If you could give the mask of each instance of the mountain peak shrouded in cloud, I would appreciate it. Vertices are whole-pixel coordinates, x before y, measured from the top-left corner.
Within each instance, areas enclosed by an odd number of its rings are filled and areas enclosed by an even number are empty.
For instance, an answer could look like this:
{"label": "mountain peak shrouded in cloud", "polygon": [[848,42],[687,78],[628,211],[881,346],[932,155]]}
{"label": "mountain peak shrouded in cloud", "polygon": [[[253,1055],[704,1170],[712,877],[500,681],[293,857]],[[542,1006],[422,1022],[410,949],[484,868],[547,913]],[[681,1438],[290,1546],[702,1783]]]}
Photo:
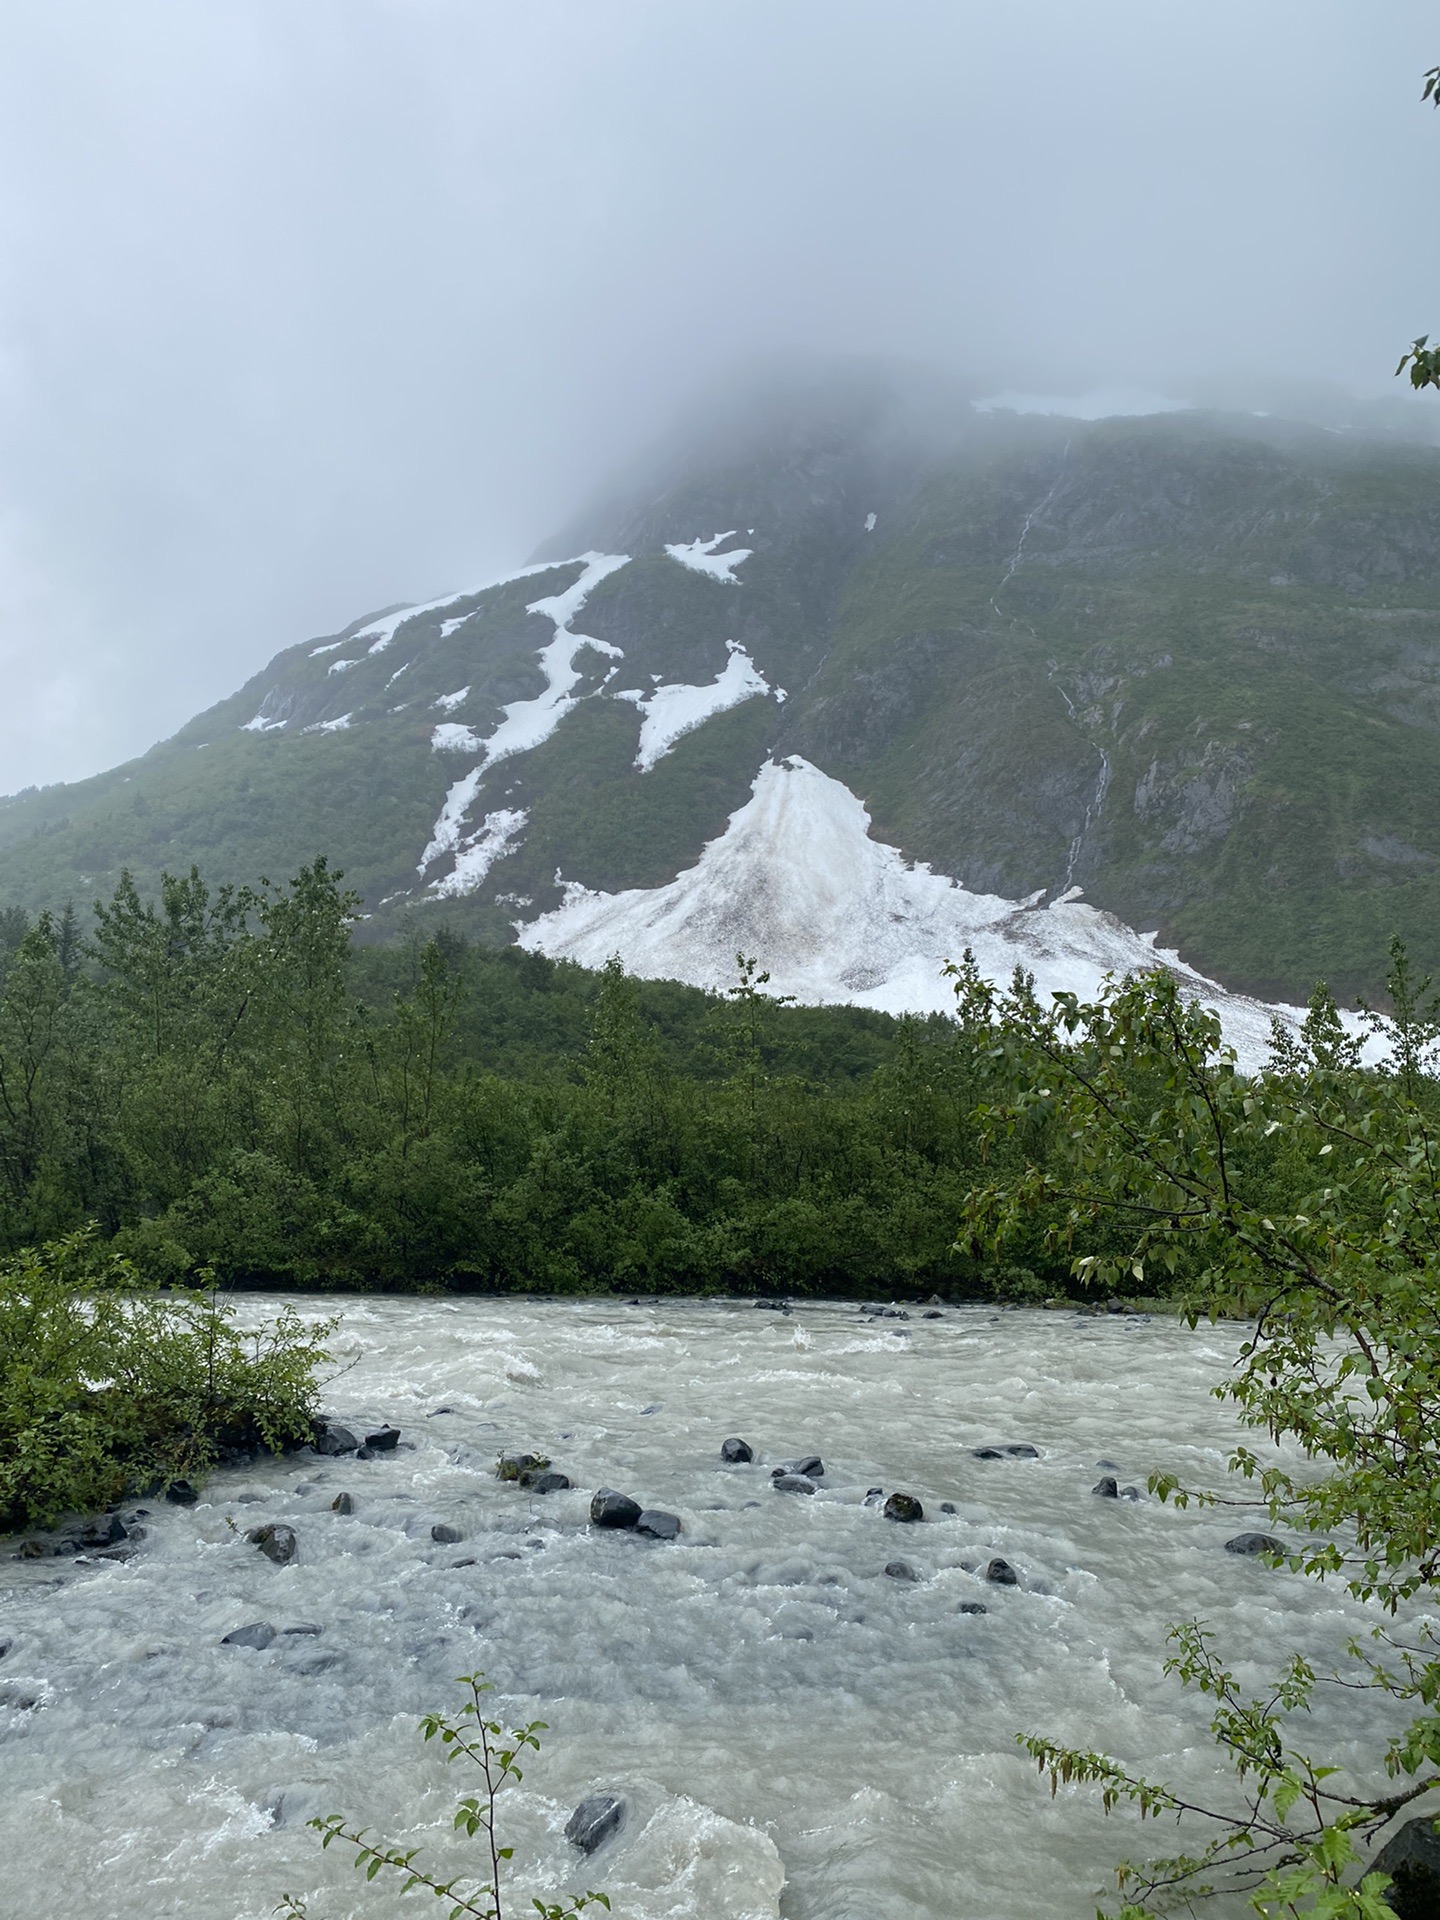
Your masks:
{"label": "mountain peak shrouded in cloud", "polygon": [[[0,83],[0,655],[0,790],[81,774],[138,750],[255,670],[289,636],[330,631],[353,607],[423,599],[513,566],[669,427],[754,362],[921,364],[969,399],[1115,394],[1308,413],[1262,396],[1279,388],[1380,396],[1402,345],[1436,322],[1440,297],[1423,234],[1440,133],[1418,102],[1419,76],[1435,56],[1428,10],[1222,0],[1195,17],[1126,0],[1002,10],[960,0],[803,0],[679,8],[664,0],[431,1],[420,7],[368,0],[198,8],[167,0],[8,3]],[[1427,399],[1403,399],[1403,418],[1429,419]]]}

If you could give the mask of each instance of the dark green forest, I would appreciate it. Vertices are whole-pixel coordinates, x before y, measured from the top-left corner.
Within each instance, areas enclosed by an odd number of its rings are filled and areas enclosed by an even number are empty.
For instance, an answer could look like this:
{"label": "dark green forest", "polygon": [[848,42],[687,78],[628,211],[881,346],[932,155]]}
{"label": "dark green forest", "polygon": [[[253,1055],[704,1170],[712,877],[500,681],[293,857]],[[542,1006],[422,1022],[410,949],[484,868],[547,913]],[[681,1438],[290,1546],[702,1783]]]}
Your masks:
{"label": "dark green forest", "polygon": [[0,1253],[43,1242],[91,1224],[152,1283],[211,1269],[225,1285],[396,1289],[986,1295],[1032,1299],[1066,1288],[1066,1261],[1044,1253],[1043,1226],[1001,1265],[954,1250],[957,1222],[982,1165],[975,1114],[991,1068],[988,1036],[951,1019],[900,1020],[858,1009],[789,1007],[768,996],[755,962],[738,958],[735,985],[723,997],[627,977],[616,962],[599,975],[517,950],[478,947],[445,930],[402,948],[352,944],[359,903],[322,858],[287,883],[210,889],[193,870],[145,899],[127,876],[91,917],[0,914]]}

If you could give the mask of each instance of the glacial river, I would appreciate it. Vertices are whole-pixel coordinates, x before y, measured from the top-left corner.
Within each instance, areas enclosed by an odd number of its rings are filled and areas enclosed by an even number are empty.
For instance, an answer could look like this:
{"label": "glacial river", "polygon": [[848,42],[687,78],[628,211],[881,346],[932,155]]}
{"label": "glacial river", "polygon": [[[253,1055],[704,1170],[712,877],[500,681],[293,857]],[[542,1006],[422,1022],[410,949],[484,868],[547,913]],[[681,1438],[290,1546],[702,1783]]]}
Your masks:
{"label": "glacial river", "polygon": [[[445,1910],[425,1896],[359,1880],[337,1847],[322,1855],[305,1818],[340,1809],[456,1871],[448,1810],[468,1782],[415,1736],[417,1715],[454,1699],[454,1677],[483,1668],[507,1717],[548,1721],[545,1749],[504,1809],[519,1895],[603,1888],[621,1920],[1088,1920],[1119,1856],[1174,1847],[1174,1830],[1103,1820],[1090,1793],[1050,1794],[1013,1740],[1022,1728],[1109,1750],[1194,1789],[1215,1778],[1204,1707],[1161,1676],[1166,1623],[1198,1614],[1220,1631],[1231,1666],[1255,1680],[1295,1647],[1323,1662],[1368,1618],[1338,1592],[1223,1551],[1252,1518],[1092,1496],[1102,1458],[1133,1483],[1164,1467],[1216,1486],[1237,1428],[1210,1390],[1233,1362],[1240,1330],[973,1307],[901,1323],[863,1319],[854,1306],[800,1305],[787,1317],[746,1304],[374,1300],[347,1300],[327,1411],[404,1430],[400,1449],[367,1462],[302,1456],[218,1476],[192,1509],[151,1503],[148,1540],[128,1563],[0,1560],[0,1893],[6,1920],[85,1912],[117,1920],[264,1920],[286,1890],[304,1894],[314,1920]],[[588,1529],[589,1492],[604,1484],[682,1516],[674,1543]],[[1320,1701],[1312,1744],[1341,1763],[1361,1765],[1383,1728],[1353,1693]],[[598,1789],[627,1797],[624,1829],[586,1861],[562,1837],[569,1810]],[[543,1451],[576,1487],[540,1498],[495,1480],[497,1454]],[[814,1496],[771,1490],[769,1464],[813,1451],[827,1470]],[[298,1557],[274,1567],[242,1535],[264,1519],[294,1526]],[[925,1522],[898,1526],[863,1500],[872,1486],[918,1495]],[[265,1650],[220,1644],[230,1630],[261,1620],[281,1630]],[[733,1433],[756,1448],[756,1465],[722,1466],[719,1443]],[[975,1459],[988,1442],[1029,1442],[1038,1458]],[[1019,1574],[1012,1589],[982,1579],[997,1554]],[[437,1522],[461,1533],[459,1545],[433,1542]],[[886,1576],[902,1557],[920,1578]]]}

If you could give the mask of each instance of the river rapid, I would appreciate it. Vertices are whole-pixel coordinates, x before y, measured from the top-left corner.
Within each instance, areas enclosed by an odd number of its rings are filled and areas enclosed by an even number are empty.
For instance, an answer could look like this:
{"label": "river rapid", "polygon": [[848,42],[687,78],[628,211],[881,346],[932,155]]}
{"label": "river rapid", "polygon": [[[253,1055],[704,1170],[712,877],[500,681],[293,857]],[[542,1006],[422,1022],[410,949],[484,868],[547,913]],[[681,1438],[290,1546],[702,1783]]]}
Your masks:
{"label": "river rapid", "polygon": [[[544,1748],[502,1810],[521,1915],[533,1894],[603,1888],[622,1920],[1088,1920],[1119,1856],[1174,1849],[1176,1830],[1103,1819],[1088,1791],[1050,1796],[1013,1736],[1040,1730],[1198,1789],[1217,1777],[1202,1704],[1161,1676],[1166,1623],[1199,1614],[1219,1631],[1231,1667],[1255,1681],[1295,1648],[1323,1663],[1370,1617],[1337,1591],[1223,1551],[1255,1517],[1093,1496],[1102,1459],[1135,1484],[1159,1468],[1217,1486],[1237,1427],[1210,1390],[1233,1363],[1243,1329],[971,1307],[901,1322],[864,1319],[852,1305],[797,1305],[789,1317],[743,1304],[390,1300],[345,1300],[327,1411],[404,1430],[399,1450],[364,1461],[302,1455],[218,1475],[191,1509],[152,1503],[144,1547],[127,1563],[0,1560],[0,1889],[9,1920],[88,1912],[119,1920],[262,1920],[293,1889],[318,1920],[447,1909],[350,1872],[345,1848],[322,1854],[306,1818],[342,1809],[454,1873],[472,1844],[449,1837],[451,1805],[474,1785],[415,1735],[420,1712],[453,1702],[455,1676],[483,1668],[505,1717],[549,1722]],[[1331,1694],[1313,1714],[1312,1746],[1333,1761],[1366,1768],[1386,1727],[1360,1696]],[[602,1485],[682,1516],[673,1543],[589,1529],[588,1497]],[[596,1789],[627,1796],[625,1828],[586,1861],[562,1837],[571,1808]],[[575,1486],[541,1498],[496,1481],[498,1453],[544,1452]],[[771,1490],[770,1464],[814,1451],[827,1472],[814,1496]],[[273,1566],[242,1535],[263,1520],[293,1525],[300,1547],[291,1565]],[[919,1496],[924,1523],[898,1526],[863,1498],[875,1486]],[[225,1633],[258,1620],[282,1629],[268,1649],[220,1645]],[[719,1444],[733,1433],[754,1445],[755,1465],[722,1466]],[[974,1458],[990,1442],[1030,1442],[1039,1457]],[[1018,1571],[1014,1589],[986,1584],[982,1570],[998,1554]],[[458,1530],[459,1545],[433,1542],[437,1522]],[[898,1557],[921,1578],[886,1576]]]}

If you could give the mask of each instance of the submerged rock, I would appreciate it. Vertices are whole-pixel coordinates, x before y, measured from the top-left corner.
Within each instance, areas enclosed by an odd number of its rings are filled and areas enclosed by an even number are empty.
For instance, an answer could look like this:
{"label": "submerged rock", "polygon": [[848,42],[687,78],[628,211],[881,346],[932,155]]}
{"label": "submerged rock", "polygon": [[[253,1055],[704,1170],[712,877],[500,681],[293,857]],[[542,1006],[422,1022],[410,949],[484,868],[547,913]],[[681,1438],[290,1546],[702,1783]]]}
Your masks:
{"label": "submerged rock", "polygon": [[911,1564],[901,1559],[896,1559],[887,1563],[884,1568],[884,1574],[893,1579],[913,1583],[919,1582],[923,1578]]}
{"label": "submerged rock", "polygon": [[337,1494],[331,1505],[331,1510],[342,1515],[354,1514],[355,1506],[353,1497],[349,1492],[343,1491]]}
{"label": "submerged rock", "polygon": [[587,1797],[575,1808],[565,1826],[566,1840],[587,1855],[593,1852],[620,1830],[624,1823],[628,1804],[622,1795],[597,1794]]}
{"label": "submerged rock", "polygon": [[647,1510],[641,1512],[635,1524],[635,1532],[659,1540],[670,1540],[676,1538],[683,1529],[678,1516],[662,1510]]}
{"label": "submerged rock", "polygon": [[773,1490],[810,1494],[814,1494],[817,1490],[815,1482],[807,1476],[798,1473],[778,1472],[771,1477]]}
{"label": "submerged rock", "polygon": [[82,1549],[105,1548],[126,1540],[130,1534],[118,1515],[114,1514],[87,1526],[79,1535],[78,1544]]}
{"label": "submerged rock", "polygon": [[812,1479],[818,1479],[824,1476],[825,1470],[822,1458],[813,1455],[780,1462],[772,1471],[772,1479],[783,1474],[802,1475]]}
{"label": "submerged rock", "polygon": [[282,1523],[270,1523],[248,1531],[245,1536],[247,1542],[257,1546],[264,1555],[277,1565],[287,1564],[295,1558],[298,1547],[297,1537],[293,1529]]}
{"label": "submerged rock", "polygon": [[567,1476],[560,1472],[548,1469],[542,1471],[532,1470],[521,1476],[520,1485],[542,1495],[557,1491],[569,1490],[573,1484]]}
{"label": "submerged rock", "polygon": [[988,1608],[981,1603],[972,1601],[961,1602],[958,1608],[958,1612],[963,1615],[984,1615],[988,1613]]}
{"label": "submerged rock", "polygon": [[1018,1577],[1014,1569],[1003,1558],[995,1557],[990,1560],[984,1571],[984,1578],[992,1584],[1004,1586],[1014,1586],[1018,1584]]}
{"label": "submerged rock", "polygon": [[733,1464],[754,1462],[754,1451],[747,1442],[737,1437],[731,1437],[724,1440],[720,1450],[722,1461]]}
{"label": "submerged rock", "polygon": [[461,1531],[451,1524],[442,1522],[432,1525],[430,1532],[431,1540],[438,1544],[458,1544],[464,1537]]}
{"label": "submerged rock", "polygon": [[261,1650],[268,1648],[276,1637],[276,1629],[269,1622],[255,1622],[236,1629],[224,1636],[220,1644],[224,1646],[238,1646]]}
{"label": "submerged rock", "polygon": [[923,1507],[918,1498],[902,1492],[894,1492],[886,1500],[883,1510],[884,1517],[893,1521],[905,1523],[913,1523],[923,1520]]}
{"label": "submerged rock", "polygon": [[592,1497],[589,1514],[591,1525],[602,1528],[633,1529],[641,1518],[642,1508],[631,1497],[607,1488],[600,1488]]}
{"label": "submerged rock", "polygon": [[1368,1870],[1386,1873],[1392,1877],[1392,1885],[1383,1896],[1400,1920],[1431,1920],[1440,1910],[1440,1836],[1436,1835],[1433,1815],[1409,1820],[1374,1857]]}
{"label": "submerged rock", "polygon": [[1272,1554],[1285,1554],[1285,1544],[1277,1537],[1260,1531],[1242,1533],[1227,1540],[1224,1544],[1225,1551],[1232,1554],[1251,1557]]}

